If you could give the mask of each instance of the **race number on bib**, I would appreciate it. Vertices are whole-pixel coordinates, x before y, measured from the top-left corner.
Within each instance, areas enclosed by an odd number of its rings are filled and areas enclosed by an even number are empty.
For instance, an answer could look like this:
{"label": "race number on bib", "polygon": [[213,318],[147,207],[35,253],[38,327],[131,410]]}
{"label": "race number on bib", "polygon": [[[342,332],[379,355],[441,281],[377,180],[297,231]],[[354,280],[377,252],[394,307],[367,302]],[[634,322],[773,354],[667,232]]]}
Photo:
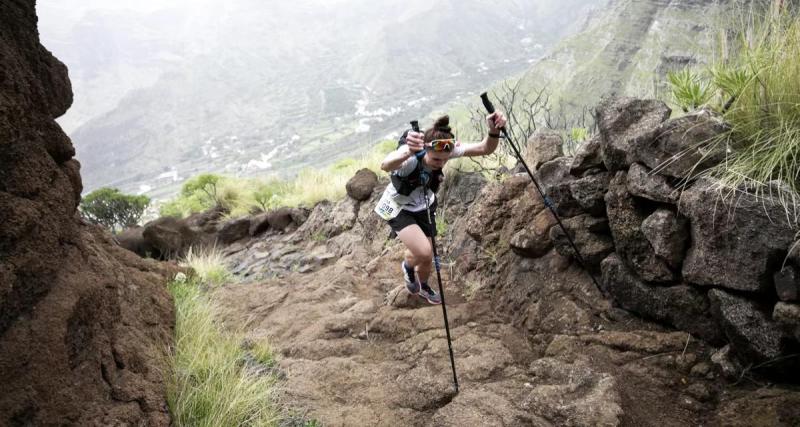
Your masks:
{"label": "race number on bib", "polygon": [[380,217],[387,221],[392,219],[399,215],[401,208],[393,198],[389,195],[384,195],[380,200],[378,204],[374,210]]}

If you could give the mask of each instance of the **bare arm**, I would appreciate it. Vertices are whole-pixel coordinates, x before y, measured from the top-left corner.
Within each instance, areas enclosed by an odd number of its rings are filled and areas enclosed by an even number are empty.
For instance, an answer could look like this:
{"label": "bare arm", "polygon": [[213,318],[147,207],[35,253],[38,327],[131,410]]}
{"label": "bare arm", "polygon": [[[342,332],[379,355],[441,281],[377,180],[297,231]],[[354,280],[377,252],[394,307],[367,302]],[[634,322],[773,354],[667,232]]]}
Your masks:
{"label": "bare arm", "polygon": [[486,117],[487,122],[489,129],[489,134],[479,143],[465,145],[464,156],[479,156],[492,154],[498,146],[499,140],[500,129],[504,127],[506,123],[506,119],[502,112],[498,111]]}
{"label": "bare arm", "polygon": [[406,136],[406,144],[397,150],[391,153],[385,158],[381,164],[381,168],[383,171],[390,172],[399,169],[405,161],[417,152],[421,151],[424,147],[423,134],[416,132],[409,132]]}
{"label": "bare arm", "polygon": [[382,161],[381,165],[381,169],[386,172],[390,172],[396,170],[401,167],[404,162],[413,155],[406,144],[399,149],[388,154],[386,158]]}

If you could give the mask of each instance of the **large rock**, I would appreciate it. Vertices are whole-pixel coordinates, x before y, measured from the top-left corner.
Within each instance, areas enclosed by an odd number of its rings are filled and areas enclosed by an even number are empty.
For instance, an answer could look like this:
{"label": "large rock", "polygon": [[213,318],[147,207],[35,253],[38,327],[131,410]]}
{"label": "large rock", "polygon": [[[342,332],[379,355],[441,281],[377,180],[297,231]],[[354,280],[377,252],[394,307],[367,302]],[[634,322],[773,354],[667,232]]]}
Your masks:
{"label": "large rock", "polygon": [[560,134],[553,131],[547,130],[545,131],[537,131],[528,139],[527,144],[524,148],[522,154],[525,161],[529,168],[533,171],[537,170],[542,164],[563,156],[563,140]]}
{"label": "large rock", "polygon": [[290,208],[283,207],[267,212],[266,219],[268,223],[270,228],[279,231],[285,231],[293,221],[293,210]]}
{"label": "large rock", "polygon": [[641,227],[647,215],[639,209],[633,197],[627,192],[625,172],[619,171],[612,179],[605,197],[608,217],[615,248],[629,266],[643,279],[650,282],[670,282],[678,279],[677,274],[670,269],[666,261],[658,257],[642,231]]}
{"label": "large rock", "polygon": [[681,178],[698,173],[722,160],[725,154],[724,146],[719,143],[713,144],[714,139],[730,129],[718,114],[702,109],[664,123],[658,128],[655,138],[641,141],[636,147],[635,158],[650,168],[655,170],[658,174]]}
{"label": "large rock", "polygon": [[655,137],[659,125],[670,117],[671,111],[663,102],[655,100],[645,100],[623,97],[615,97],[604,100],[596,109],[597,123],[601,140],[603,161],[606,168],[610,171],[625,169],[637,159],[634,154],[637,146],[647,144]]}
{"label": "large rock", "polygon": [[688,245],[689,233],[687,224],[685,218],[680,217],[670,210],[661,208],[657,210],[643,221],[641,229],[645,237],[650,243],[656,255],[665,261],[671,268],[675,269],[679,268],[685,254]]}
{"label": "large rock", "polygon": [[148,245],[144,238],[143,233],[144,228],[137,226],[124,230],[115,236],[114,237],[117,243],[122,247],[142,257],[151,257],[155,249]]}
{"label": "large rock", "polygon": [[603,284],[607,292],[614,297],[621,307],[639,314],[668,324],[679,329],[689,332],[713,344],[722,344],[722,336],[714,320],[709,313],[709,302],[705,296],[690,286],[682,285],[668,287],[648,285],[637,278],[622,261],[618,254],[614,253],[610,255],[602,262]]}
{"label": "large rock", "polygon": [[371,169],[364,168],[356,172],[356,173],[346,184],[346,193],[352,198],[358,201],[362,201],[368,199],[372,193],[373,190],[378,183],[378,177]]}
{"label": "large rock", "polygon": [[491,243],[499,241],[509,242],[512,236],[531,223],[538,213],[544,209],[544,203],[535,191],[527,175],[515,175],[500,183],[492,183],[485,185],[476,202],[470,206],[463,229],[471,237],[484,243]]}
{"label": "large rock", "polygon": [[[598,268],[602,260],[614,250],[613,242],[609,232],[608,219],[596,217],[586,214],[577,216],[563,220],[564,227],[569,231],[571,237],[581,256],[589,268]],[[553,241],[559,254],[570,257],[576,258],[573,250],[562,228],[554,225],[550,230],[550,237]]]}
{"label": "large rock", "polygon": [[769,197],[759,198],[749,194],[739,194],[723,197],[710,180],[699,181],[682,193],[678,210],[690,220],[691,244],[683,264],[683,276],[689,282],[703,285],[716,286],[742,291],[760,292],[769,290],[772,285],[771,281],[775,266],[779,266],[792,243],[796,230],[787,220],[785,211],[778,200]]}
{"label": "large rock", "polygon": [[228,212],[224,207],[217,206],[206,211],[195,213],[187,217],[184,221],[186,225],[195,230],[207,233],[212,233],[216,232],[216,228],[220,219]]}
{"label": "large rock", "polygon": [[530,225],[520,230],[511,238],[510,245],[512,250],[520,256],[532,258],[540,257],[547,253],[552,246],[552,241],[549,234],[549,230],[557,223],[552,213],[548,209],[544,209],[537,214]]}
{"label": "large rock", "polygon": [[577,176],[586,170],[604,167],[602,155],[602,146],[600,134],[595,134],[593,137],[581,145],[574,157],[570,167],[570,171],[572,174]]}
{"label": "large rock", "polygon": [[664,176],[651,173],[646,167],[638,163],[633,163],[628,171],[627,180],[627,188],[632,195],[658,202],[675,204],[679,196],[679,191],[672,186]]}
{"label": "large rock", "polygon": [[251,236],[256,236],[265,232],[269,229],[268,213],[261,213],[251,218],[248,234]]}
{"label": "large rock", "polygon": [[605,214],[606,210],[604,198],[610,179],[610,174],[607,172],[597,172],[592,174],[588,174],[583,177],[570,182],[569,186],[572,197],[585,212],[597,216]]}
{"label": "large rock", "polygon": [[185,220],[172,217],[163,217],[147,223],[146,222],[142,233],[144,240],[147,245],[155,250],[153,256],[166,259],[182,256],[192,246],[200,243],[200,236],[186,224]]}
{"label": "large rock", "polygon": [[758,303],[740,296],[733,295],[719,289],[711,289],[708,294],[711,302],[712,312],[732,345],[732,351],[745,361],[757,364],[769,361],[778,362],[777,358],[783,355],[782,340],[783,334],[781,329],[777,323],[771,320],[770,315],[766,313],[764,307],[760,307]]}
{"label": "large rock", "polygon": [[223,223],[218,232],[218,240],[224,244],[229,244],[249,236],[249,233],[251,225],[251,219],[248,217],[231,220]]}
{"label": "large rock", "polygon": [[550,199],[559,215],[563,217],[570,217],[584,213],[580,203],[572,195],[571,184],[577,179],[570,174],[570,159],[562,157],[546,163],[541,166],[537,173],[539,183],[546,196]]}

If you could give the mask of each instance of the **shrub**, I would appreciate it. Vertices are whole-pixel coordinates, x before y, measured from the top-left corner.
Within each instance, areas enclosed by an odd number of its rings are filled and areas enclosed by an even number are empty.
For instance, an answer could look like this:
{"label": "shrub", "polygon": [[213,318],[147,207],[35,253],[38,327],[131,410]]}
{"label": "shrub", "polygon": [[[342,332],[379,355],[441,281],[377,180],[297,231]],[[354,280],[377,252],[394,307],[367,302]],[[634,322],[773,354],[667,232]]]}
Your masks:
{"label": "shrub", "polygon": [[748,12],[736,27],[740,29],[731,42],[727,36],[722,39],[719,58],[702,73],[682,72],[680,80],[672,81],[674,93],[678,93],[687,109],[696,107],[705,99],[709,107],[721,112],[731,126],[731,130],[720,137],[704,144],[715,145],[726,152],[725,161],[705,173],[717,177],[724,188],[735,189],[745,185],[759,192],[764,190],[768,181],[779,180],[786,184],[788,191],[779,192],[784,201],[792,204],[800,188],[800,22],[796,9],[786,6],[779,10],[759,16],[754,12]]}
{"label": "shrub", "polygon": [[80,201],[80,213],[90,222],[101,225],[113,231],[133,226],[137,224],[150,202],[149,197],[142,195],[125,195],[115,188],[104,187],[90,193]]}

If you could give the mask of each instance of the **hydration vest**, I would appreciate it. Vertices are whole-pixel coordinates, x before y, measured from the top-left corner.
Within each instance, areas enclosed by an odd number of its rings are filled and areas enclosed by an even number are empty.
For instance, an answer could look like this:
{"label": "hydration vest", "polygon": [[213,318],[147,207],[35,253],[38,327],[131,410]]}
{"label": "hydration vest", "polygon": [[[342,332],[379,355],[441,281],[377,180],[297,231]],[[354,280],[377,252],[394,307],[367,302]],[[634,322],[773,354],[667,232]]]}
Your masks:
{"label": "hydration vest", "polygon": [[[426,184],[431,191],[435,193],[438,191],[440,184],[445,179],[442,170],[435,170],[428,172],[424,170],[422,159],[427,151],[423,150],[414,154],[417,160],[417,166],[408,176],[400,176],[396,171],[391,174],[391,182],[399,194],[407,196],[411,194],[416,188],[424,186]],[[406,135],[410,131],[406,130],[399,139],[398,144],[398,148],[406,143]]]}

